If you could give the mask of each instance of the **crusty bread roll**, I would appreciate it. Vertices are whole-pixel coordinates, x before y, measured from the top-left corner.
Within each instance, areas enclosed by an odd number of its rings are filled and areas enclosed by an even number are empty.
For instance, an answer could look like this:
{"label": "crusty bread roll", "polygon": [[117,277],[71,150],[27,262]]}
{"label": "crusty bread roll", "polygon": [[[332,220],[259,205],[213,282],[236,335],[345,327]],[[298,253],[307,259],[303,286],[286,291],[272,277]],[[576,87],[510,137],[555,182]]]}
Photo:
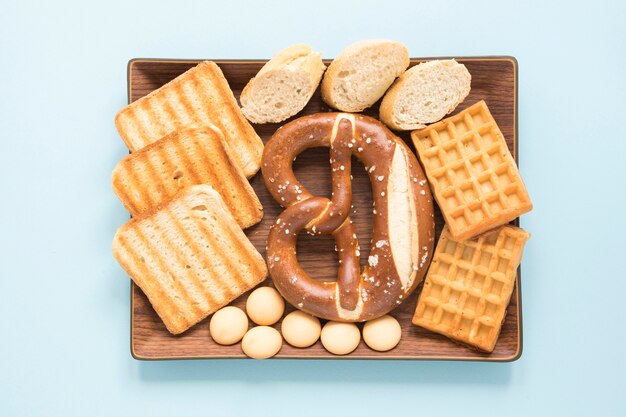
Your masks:
{"label": "crusty bread roll", "polygon": [[342,51],[330,65],[323,79],[321,92],[323,100],[330,106],[346,112],[359,112],[371,106],[383,96],[393,81],[405,71],[409,64],[408,49],[399,42],[386,40],[364,40],[350,45]]}
{"label": "crusty bread roll", "polygon": [[471,76],[466,67],[452,59],[430,61],[415,66],[405,72],[394,84],[385,95],[380,107],[380,120],[392,129],[401,130],[411,130],[424,128],[428,124],[436,122],[454,110],[469,94],[471,86]]}
{"label": "crusty bread roll", "polygon": [[302,44],[296,44],[280,51],[269,61],[264,65],[255,77],[250,80],[241,93],[240,100],[243,113],[248,120],[256,124],[280,122],[294,115],[303,109],[310,99],[317,88],[326,67],[323,63],[319,53],[312,51],[310,46]]}

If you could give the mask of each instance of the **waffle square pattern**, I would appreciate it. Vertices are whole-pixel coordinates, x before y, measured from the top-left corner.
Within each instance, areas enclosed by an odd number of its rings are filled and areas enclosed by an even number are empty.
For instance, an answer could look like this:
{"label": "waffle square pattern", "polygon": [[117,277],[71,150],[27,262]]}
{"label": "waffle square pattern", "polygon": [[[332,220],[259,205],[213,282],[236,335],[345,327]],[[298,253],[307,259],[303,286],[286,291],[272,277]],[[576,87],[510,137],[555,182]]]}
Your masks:
{"label": "waffle square pattern", "polygon": [[517,269],[520,263],[524,246],[530,235],[522,229],[512,226],[505,226],[493,233],[471,240],[460,242],[453,239],[446,225],[441,235],[419,299],[412,323],[483,351],[492,352],[495,346],[515,284]]}
{"label": "waffle square pattern", "polygon": [[449,227],[451,236],[458,240],[469,239],[488,230],[507,223],[532,209],[532,204],[517,167],[501,132],[484,101],[480,101],[453,116],[431,125],[424,129],[413,131],[411,135],[420,159],[424,167],[435,197]]}

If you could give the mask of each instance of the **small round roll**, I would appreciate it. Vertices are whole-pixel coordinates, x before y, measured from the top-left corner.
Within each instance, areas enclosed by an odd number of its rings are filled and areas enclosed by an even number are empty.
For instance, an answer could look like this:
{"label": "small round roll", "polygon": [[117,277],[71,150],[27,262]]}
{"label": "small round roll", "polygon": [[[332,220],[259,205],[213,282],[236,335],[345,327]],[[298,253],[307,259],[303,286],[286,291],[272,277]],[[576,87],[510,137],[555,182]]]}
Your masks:
{"label": "small round roll", "polygon": [[355,350],[358,346],[361,338],[359,328],[353,323],[348,323],[331,321],[325,324],[321,333],[321,338],[322,344],[327,351],[336,355],[345,355],[350,353]]}
{"label": "small round roll", "polygon": [[222,345],[230,345],[239,342],[248,330],[248,318],[244,312],[240,308],[232,306],[227,306],[214,313],[210,321],[209,327],[210,335],[215,342]]}
{"label": "small round roll", "polygon": [[248,331],[243,338],[241,346],[242,346],[242,351],[249,357],[255,359],[266,359],[275,356],[280,350],[282,346],[282,338],[278,330],[268,326],[257,326]]}

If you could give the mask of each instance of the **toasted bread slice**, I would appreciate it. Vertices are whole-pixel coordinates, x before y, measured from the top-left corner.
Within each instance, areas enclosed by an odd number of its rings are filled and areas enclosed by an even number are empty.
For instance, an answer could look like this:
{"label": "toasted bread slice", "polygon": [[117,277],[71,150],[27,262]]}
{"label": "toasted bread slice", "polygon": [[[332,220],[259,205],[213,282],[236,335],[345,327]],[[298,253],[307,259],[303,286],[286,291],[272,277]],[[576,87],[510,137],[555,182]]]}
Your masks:
{"label": "toasted bread slice", "polygon": [[319,52],[314,52],[309,45],[301,44],[296,44],[278,52],[271,60],[264,65],[254,78],[250,80],[242,92],[240,98],[243,113],[247,119],[254,123],[275,123],[280,122],[294,115],[302,110],[310,100],[321,80],[325,67]]}
{"label": "toasted bread slice", "polygon": [[321,92],[323,100],[332,107],[347,112],[359,112],[371,106],[383,96],[394,80],[404,72],[410,63],[407,48],[399,42],[386,40],[365,40],[351,44],[342,51],[328,67],[321,84]]}
{"label": "toasted bread slice", "polygon": [[152,211],[164,204],[185,188],[199,184],[209,184],[218,191],[239,225],[244,229],[259,222],[263,215],[262,205],[241,170],[228,154],[222,133],[215,126],[207,125],[202,127],[190,127],[175,132],[127,156],[119,162],[113,172],[112,181],[114,190],[130,213],[135,216],[145,211]]}
{"label": "toasted bread slice", "polygon": [[220,68],[214,62],[204,61],[153,92],[123,108],[116,116],[115,121],[119,133],[131,151],[136,151],[183,127],[195,124],[199,125],[214,124],[223,132],[231,154],[248,179],[258,171],[263,149],[263,142],[243,115],[230,88]]}
{"label": "toasted bread slice", "polygon": [[264,260],[244,234],[227,208],[218,192],[207,185],[195,185],[157,211],[143,214],[132,219],[121,227],[115,235],[113,243],[113,255],[145,294],[169,331],[174,334],[181,333],[263,281],[268,274]]}

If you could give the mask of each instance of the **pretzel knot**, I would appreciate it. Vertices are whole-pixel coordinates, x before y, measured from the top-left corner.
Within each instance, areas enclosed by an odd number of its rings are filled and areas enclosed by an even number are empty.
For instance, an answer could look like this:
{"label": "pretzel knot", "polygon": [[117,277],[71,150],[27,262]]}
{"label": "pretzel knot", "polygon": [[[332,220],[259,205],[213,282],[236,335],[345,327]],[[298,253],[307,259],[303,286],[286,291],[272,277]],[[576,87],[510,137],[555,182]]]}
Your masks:
{"label": "pretzel knot", "polygon": [[[424,174],[414,155],[403,142],[375,119],[360,115],[337,113],[321,113],[296,119],[280,128],[265,146],[262,163],[262,171],[265,183],[273,198],[285,208],[271,228],[268,239],[267,257],[269,270],[276,287],[288,302],[307,313],[330,320],[349,321],[365,321],[384,315],[403,301],[417,286],[423,277],[433,251],[434,229],[432,197]],[[362,270],[359,263],[360,253],[355,228],[350,218],[352,194],[351,185],[351,158],[352,154],[363,163],[369,175],[374,203],[374,216],[371,249],[367,264]],[[296,255],[297,235],[304,229],[313,234],[330,234],[334,237],[339,257],[338,278],[333,282],[320,282],[313,279],[300,267]],[[295,178],[291,162],[307,148],[329,146],[332,174],[332,199],[314,196]]]}

